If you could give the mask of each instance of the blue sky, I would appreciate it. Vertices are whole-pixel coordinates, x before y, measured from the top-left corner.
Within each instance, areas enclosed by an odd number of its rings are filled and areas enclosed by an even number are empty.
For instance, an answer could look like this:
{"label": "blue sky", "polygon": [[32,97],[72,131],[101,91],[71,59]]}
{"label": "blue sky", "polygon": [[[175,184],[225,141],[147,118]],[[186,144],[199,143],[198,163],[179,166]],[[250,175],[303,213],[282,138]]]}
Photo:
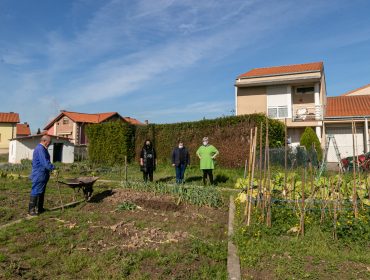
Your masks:
{"label": "blue sky", "polygon": [[29,121],[32,131],[42,127],[62,109],[88,113],[118,111],[121,115],[158,123],[185,121],[231,115],[234,108],[234,82],[237,75],[257,67],[324,61],[329,96],[337,95],[370,83],[370,1],[366,0],[239,0],[107,0],[103,1],[83,0],[37,0],[0,0],[0,112],[14,111],[20,113],[21,121]]}

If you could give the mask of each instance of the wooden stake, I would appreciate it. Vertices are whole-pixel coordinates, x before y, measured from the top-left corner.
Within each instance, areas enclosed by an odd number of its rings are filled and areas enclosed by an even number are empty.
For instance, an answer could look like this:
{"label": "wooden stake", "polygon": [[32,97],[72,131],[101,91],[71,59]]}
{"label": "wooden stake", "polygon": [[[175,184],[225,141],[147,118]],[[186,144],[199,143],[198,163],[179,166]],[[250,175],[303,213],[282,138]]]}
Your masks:
{"label": "wooden stake", "polygon": [[[250,177],[252,162],[253,154],[252,156],[253,150],[254,141],[253,132],[253,128],[251,128],[250,133],[250,142],[249,140],[250,145],[249,152],[249,157],[248,172],[249,184],[251,181],[251,175]],[[245,210],[244,211],[245,220],[247,223],[248,217],[249,201],[249,192],[250,190],[249,185],[247,185],[246,202]]]}
{"label": "wooden stake", "polygon": [[267,161],[267,195],[266,199],[267,207],[267,226],[270,227],[271,227],[271,193],[270,182],[271,176],[270,172],[269,153],[269,137],[268,139],[269,133],[269,127],[268,120],[267,118],[266,137],[267,141],[266,145]]}
{"label": "wooden stake", "polygon": [[247,173],[248,159],[245,160],[244,171],[243,178],[246,179]]}
{"label": "wooden stake", "polygon": [[305,210],[305,190],[306,172],[306,166],[303,171],[302,178],[302,193],[301,200],[302,198],[301,205],[301,212],[300,227],[300,231],[302,236],[304,236],[304,228]]}
{"label": "wooden stake", "polygon": [[334,192],[332,193],[333,205],[333,214],[334,218],[333,223],[334,223],[333,225],[334,229],[333,234],[334,239],[337,240],[337,216],[338,200],[338,195]]}
{"label": "wooden stake", "polygon": [[285,170],[284,181],[285,198],[287,198],[287,175],[288,177],[287,170],[287,163],[288,147],[288,143],[287,126],[287,120],[285,117],[285,149],[284,166]]}
{"label": "wooden stake", "polygon": [[257,208],[260,208],[261,201],[261,195],[262,173],[262,150],[263,152],[262,145],[262,130],[263,126],[262,125],[262,121],[260,124],[260,130],[259,147],[260,145],[259,154],[259,182],[258,186],[257,203]]}
{"label": "wooden stake", "polygon": [[352,196],[353,204],[353,209],[355,218],[359,217],[358,216],[357,201],[356,178],[356,169],[355,160],[356,156],[355,137],[355,124],[352,118],[352,130],[353,148],[353,188]]}
{"label": "wooden stake", "polygon": [[252,168],[250,180],[250,186],[249,197],[249,201],[248,216],[247,223],[248,227],[250,225],[251,217],[252,206],[253,190],[254,182],[253,184],[254,179],[255,163],[256,159],[256,155],[257,137],[257,127],[255,127],[255,130],[253,144],[253,153],[252,164]]}
{"label": "wooden stake", "polygon": [[128,171],[127,156],[125,156],[125,181],[127,184],[128,178],[128,173],[127,175]]}

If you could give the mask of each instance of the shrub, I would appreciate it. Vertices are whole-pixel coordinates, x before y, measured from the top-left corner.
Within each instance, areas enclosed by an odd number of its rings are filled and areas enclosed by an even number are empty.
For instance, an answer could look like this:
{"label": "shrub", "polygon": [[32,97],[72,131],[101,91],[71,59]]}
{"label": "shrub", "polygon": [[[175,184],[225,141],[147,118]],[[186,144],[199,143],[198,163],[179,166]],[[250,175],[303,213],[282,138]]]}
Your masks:
{"label": "shrub", "polygon": [[322,160],[322,154],[321,145],[319,140],[316,134],[312,128],[310,127],[306,127],[306,128],[300,139],[300,145],[306,147],[306,149],[309,153],[313,153],[313,147],[315,151],[316,151],[318,159],[321,160]]}
{"label": "shrub", "polygon": [[89,142],[88,148],[89,162],[110,165],[119,164],[124,162],[124,158],[126,155],[129,161],[133,157],[134,143],[133,141],[134,137],[134,127],[131,125],[117,121],[113,122],[108,122],[100,124],[91,124],[86,127],[86,131]]}

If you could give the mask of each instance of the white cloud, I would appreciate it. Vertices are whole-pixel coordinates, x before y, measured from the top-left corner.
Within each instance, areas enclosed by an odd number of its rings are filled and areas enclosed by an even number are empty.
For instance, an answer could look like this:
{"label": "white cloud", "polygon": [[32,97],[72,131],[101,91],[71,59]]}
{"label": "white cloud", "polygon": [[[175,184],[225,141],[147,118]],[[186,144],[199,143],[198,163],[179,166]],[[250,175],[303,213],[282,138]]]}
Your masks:
{"label": "white cloud", "polygon": [[[40,114],[55,112],[58,107],[65,108],[93,103],[120,96],[126,96],[174,70],[194,68],[208,61],[222,59],[238,50],[248,52],[248,46],[257,42],[262,38],[268,38],[269,34],[285,27],[294,22],[298,22],[320,10],[323,4],[312,4],[304,9],[294,1],[261,1],[227,0],[214,1],[208,0],[162,0],[158,1],[146,0],[133,1],[129,0],[123,1],[113,0],[102,4],[75,33],[67,35],[58,29],[41,39],[40,43],[28,42],[16,53],[6,56],[3,60],[14,64],[31,63],[34,67],[19,74],[18,80],[23,81],[14,87],[18,100],[37,101],[37,106],[22,105],[22,110],[27,110],[29,116],[33,116],[34,109]],[[216,114],[224,111],[224,102],[219,102],[202,108]],[[201,108],[203,103],[196,103],[185,107],[190,112],[202,113]],[[35,59],[30,59],[30,54],[39,57],[41,64],[36,64]]]}

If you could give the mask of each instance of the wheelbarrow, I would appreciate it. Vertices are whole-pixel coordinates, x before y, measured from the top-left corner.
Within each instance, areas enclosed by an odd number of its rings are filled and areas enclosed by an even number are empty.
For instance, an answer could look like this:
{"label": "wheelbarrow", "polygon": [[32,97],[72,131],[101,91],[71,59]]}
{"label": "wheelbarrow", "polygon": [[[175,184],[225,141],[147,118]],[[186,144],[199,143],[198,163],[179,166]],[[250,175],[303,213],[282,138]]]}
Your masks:
{"label": "wheelbarrow", "polygon": [[80,177],[76,178],[67,179],[64,181],[58,181],[59,183],[67,185],[73,189],[75,194],[77,188],[77,192],[78,192],[82,189],[84,197],[86,201],[90,201],[93,191],[93,186],[95,182],[100,178],[98,177]]}

